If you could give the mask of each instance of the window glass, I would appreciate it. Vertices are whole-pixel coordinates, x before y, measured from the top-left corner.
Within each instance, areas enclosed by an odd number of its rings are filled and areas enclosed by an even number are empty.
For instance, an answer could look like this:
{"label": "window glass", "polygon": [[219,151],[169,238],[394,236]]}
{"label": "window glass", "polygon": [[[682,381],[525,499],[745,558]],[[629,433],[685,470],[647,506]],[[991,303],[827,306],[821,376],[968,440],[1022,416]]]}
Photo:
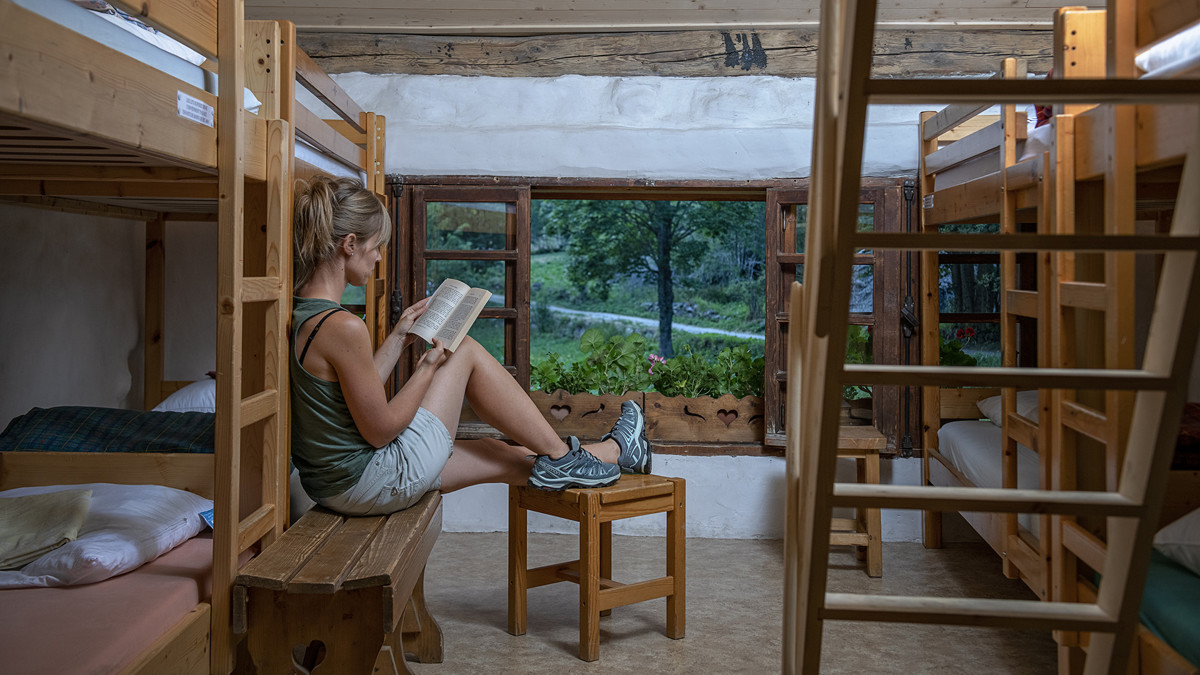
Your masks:
{"label": "window glass", "polygon": [[439,260],[428,260],[426,264],[425,296],[431,295],[446,278],[454,278],[471,286],[487,289],[493,293],[487,306],[504,306],[505,272],[505,261]]}
{"label": "window glass", "polygon": [[428,250],[501,250],[505,248],[508,237],[509,225],[515,216],[515,204],[508,203],[458,202],[426,202],[426,246]]}

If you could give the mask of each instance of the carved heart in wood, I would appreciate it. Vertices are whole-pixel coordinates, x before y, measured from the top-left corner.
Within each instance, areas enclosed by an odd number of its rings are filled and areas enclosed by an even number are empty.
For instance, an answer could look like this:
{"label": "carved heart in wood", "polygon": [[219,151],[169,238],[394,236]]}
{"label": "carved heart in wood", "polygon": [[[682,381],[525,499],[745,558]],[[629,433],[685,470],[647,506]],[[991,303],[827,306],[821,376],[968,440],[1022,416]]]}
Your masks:
{"label": "carved heart in wood", "polygon": [[551,415],[561,422],[570,414],[571,410],[569,406],[562,406],[552,405],[549,410]]}
{"label": "carved heart in wood", "polygon": [[735,410],[718,410],[717,415],[718,419],[724,423],[727,427],[738,418],[738,412]]}

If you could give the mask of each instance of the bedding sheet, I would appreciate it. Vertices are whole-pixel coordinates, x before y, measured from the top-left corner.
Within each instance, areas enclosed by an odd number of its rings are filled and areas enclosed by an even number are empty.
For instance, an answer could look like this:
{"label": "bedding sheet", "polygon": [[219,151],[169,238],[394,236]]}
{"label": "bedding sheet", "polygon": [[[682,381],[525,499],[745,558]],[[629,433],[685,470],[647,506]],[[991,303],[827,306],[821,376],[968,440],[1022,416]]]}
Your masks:
{"label": "bedding sheet", "polygon": [[117,672],[211,594],[212,541],[207,537],[196,537],[135,571],[99,583],[73,587],[0,590],[0,654],[4,655],[3,671],[12,675],[30,675],[48,673],[100,673]]}
{"label": "bedding sheet", "polygon": [[1193,664],[1200,667],[1200,577],[1156,550],[1152,554],[1142,601],[1140,619],[1144,625]]}
{"label": "bedding sheet", "polygon": [[49,408],[34,408],[25,414],[13,419],[0,435],[0,451],[107,452],[149,452],[212,453],[214,448],[215,413],[137,411],[112,408],[73,406]]}
{"label": "bedding sheet", "polygon": [[[976,486],[998,488],[1002,486],[1002,451],[1003,433],[1000,427],[988,421],[974,420],[948,422],[938,430],[939,452],[945,457]],[[1038,454],[1023,445],[1018,445],[1018,489],[1038,489],[1039,483]],[[1018,514],[1018,521],[1021,526],[1038,536],[1040,519],[1030,514]]]}

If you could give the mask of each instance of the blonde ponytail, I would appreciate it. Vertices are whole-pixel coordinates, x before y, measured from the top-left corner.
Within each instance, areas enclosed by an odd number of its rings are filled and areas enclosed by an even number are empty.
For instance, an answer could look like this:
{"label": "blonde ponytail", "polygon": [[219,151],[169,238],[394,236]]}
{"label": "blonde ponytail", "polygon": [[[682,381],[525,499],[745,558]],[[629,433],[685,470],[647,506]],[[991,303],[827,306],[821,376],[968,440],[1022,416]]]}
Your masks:
{"label": "blonde ponytail", "polygon": [[332,258],[337,246],[348,234],[354,234],[363,242],[375,235],[379,236],[378,246],[383,246],[390,240],[391,228],[383,203],[357,179],[318,175],[310,181],[297,180],[293,213],[294,227],[294,289],[298,289],[309,281],[318,267]]}

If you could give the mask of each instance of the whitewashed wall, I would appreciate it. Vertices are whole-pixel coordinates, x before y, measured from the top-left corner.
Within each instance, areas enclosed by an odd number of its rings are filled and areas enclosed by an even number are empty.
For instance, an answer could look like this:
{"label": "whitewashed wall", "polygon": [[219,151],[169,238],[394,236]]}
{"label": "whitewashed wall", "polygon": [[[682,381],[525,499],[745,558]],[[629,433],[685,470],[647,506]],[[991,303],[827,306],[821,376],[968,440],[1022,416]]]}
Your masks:
{"label": "whitewashed wall", "polygon": [[[335,75],[336,81],[365,108],[387,115],[387,172],[398,174],[512,175],[551,177],[616,177],[623,178],[744,180],[808,176],[810,164],[815,80],[766,77],[690,78],[560,76],[553,78],[516,78],[349,74]],[[916,170],[916,126],[920,108],[912,106],[878,106],[871,109],[864,173],[876,176],[904,175]]]}

